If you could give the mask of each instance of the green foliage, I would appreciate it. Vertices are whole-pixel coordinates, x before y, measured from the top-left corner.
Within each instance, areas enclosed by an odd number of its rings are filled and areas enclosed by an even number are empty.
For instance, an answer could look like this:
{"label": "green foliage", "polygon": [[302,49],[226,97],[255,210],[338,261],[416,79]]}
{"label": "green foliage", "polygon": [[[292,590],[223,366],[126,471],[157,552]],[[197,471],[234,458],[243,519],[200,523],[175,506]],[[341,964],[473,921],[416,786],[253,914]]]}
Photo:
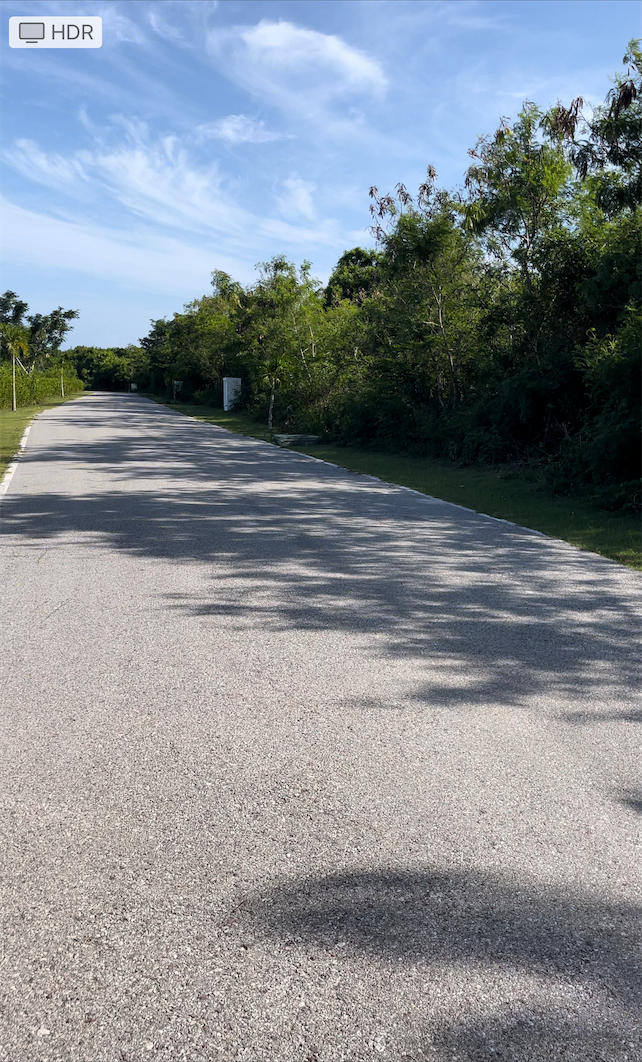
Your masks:
{"label": "green foliage", "polygon": [[568,179],[571,167],[559,138],[543,135],[546,124],[542,113],[533,103],[526,103],[513,127],[504,120],[492,138],[480,138],[470,154],[474,161],[467,171],[465,182],[468,194],[465,210],[465,226],[482,235],[489,251],[498,257],[510,256],[519,267],[526,282],[531,278],[533,256],[543,235],[560,224],[564,214]]}
{"label": "green foliage", "polygon": [[0,325],[0,348],[3,358],[10,362],[13,359],[22,359],[27,360],[29,352],[29,337],[28,330],[22,325],[18,323],[10,323],[2,322]]}
{"label": "green foliage", "polygon": [[[60,396],[61,392],[61,377],[60,368],[46,373],[35,371],[27,373],[18,368],[16,375],[16,395],[18,407],[37,405],[51,397]],[[0,366],[0,409],[11,409],[11,366],[4,361]],[[65,394],[69,395],[83,390],[83,384],[73,371],[66,369],[63,376]]]}
{"label": "green foliage", "polygon": [[212,275],[213,294],[194,301],[186,306],[182,314],[175,314],[171,321],[163,320],[153,321],[149,334],[140,340],[145,365],[137,370],[134,381],[141,388],[171,396],[173,379],[183,381],[182,398],[189,399],[205,391],[213,392],[222,399],[222,379],[224,375],[239,376],[238,358],[241,342],[239,332],[243,315],[243,288],[222,271],[215,271]]}
{"label": "green foliage", "polygon": [[589,399],[582,430],[567,439],[561,458],[552,470],[551,482],[560,493],[567,493],[577,481],[591,486],[594,499],[604,509],[634,511],[640,507],[640,480],[639,457],[642,440],[640,436],[642,382],[640,356],[640,338],[642,327],[642,317],[639,306],[628,306],[617,336],[608,335],[600,339],[594,332],[577,358]]}
{"label": "green foliage", "polygon": [[[280,254],[260,266],[257,282],[246,289],[221,272],[213,274],[213,293],[191,303],[169,320],[155,321],[135,356],[113,351],[104,363],[115,381],[118,371],[150,391],[171,396],[171,380],[183,380],[182,401],[222,405],[222,377],[242,377],[240,410],[271,428],[311,432],[345,445],[472,463],[502,464],[531,472],[558,494],[588,494],[599,507],[627,511],[640,505],[639,384],[642,115],[640,48],[632,41],[625,58],[629,68],[617,77],[604,105],[585,118],[581,98],[545,113],[528,101],[513,124],[503,120],[494,134],[477,141],[461,193],[438,190],[432,166],[414,198],[401,183],[391,195],[369,190],[377,249],[354,248],[341,256],[324,290],[312,277],[308,262],[299,268]],[[8,292],[4,312],[15,316],[15,296]]]}
{"label": "green foliage", "polygon": [[635,209],[642,200],[642,49],[638,40],[631,40],[623,60],[628,65],[626,72],[617,76],[603,106],[597,108],[589,119],[580,116],[581,99],[575,101],[568,110],[558,107],[555,114],[557,128],[574,138],[578,125],[584,139],[573,140],[572,158],[582,179],[590,172],[597,174],[595,187],[597,204],[609,215],[613,216],[627,209]]}
{"label": "green foliage", "polygon": [[7,291],[0,296],[0,322],[17,325],[21,324],[28,309],[28,304],[18,298],[18,296],[13,291]]}
{"label": "green foliage", "polygon": [[67,362],[74,366],[75,372],[87,387],[93,390],[114,390],[118,391],[129,390],[131,382],[136,382],[140,375],[146,382],[147,376],[147,357],[142,348],[129,345],[128,347],[108,349],[80,346],[65,351],[64,356]]}
{"label": "green foliage", "polygon": [[67,334],[73,327],[68,323],[79,316],[79,310],[64,310],[61,306],[47,315],[37,314],[28,317],[29,329],[30,365],[44,368],[45,360],[58,352]]}
{"label": "green foliage", "polygon": [[[48,359],[58,354],[62,343],[73,326],[69,322],[79,317],[79,310],[64,310],[62,306],[46,315],[38,314],[27,316],[28,304],[18,298],[14,292],[6,291],[0,298],[0,323],[5,330],[6,326],[21,327],[24,331],[27,343],[23,351],[21,360],[26,370],[31,373],[34,369],[44,370]],[[7,357],[8,348],[3,343],[3,356]]]}
{"label": "green foliage", "polygon": [[329,307],[343,300],[360,303],[373,294],[377,287],[379,267],[382,257],[378,252],[358,247],[344,253],[339,259],[325,289],[324,304]]}

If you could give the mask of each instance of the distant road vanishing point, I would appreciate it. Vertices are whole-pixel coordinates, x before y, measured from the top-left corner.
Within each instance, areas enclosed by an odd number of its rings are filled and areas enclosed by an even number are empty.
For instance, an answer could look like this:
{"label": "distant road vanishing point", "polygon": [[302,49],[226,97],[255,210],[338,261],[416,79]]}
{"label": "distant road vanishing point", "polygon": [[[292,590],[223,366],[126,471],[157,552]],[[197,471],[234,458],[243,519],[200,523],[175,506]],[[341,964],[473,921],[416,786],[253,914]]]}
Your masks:
{"label": "distant road vanishing point", "polygon": [[44,412],[36,421],[2,503],[3,751],[1,777],[4,863],[1,1062],[138,1062],[143,1059],[344,1062],[363,1060],[631,1062],[642,1059],[639,950],[640,828],[639,574],[564,543],[188,418],[137,396],[97,393]]}

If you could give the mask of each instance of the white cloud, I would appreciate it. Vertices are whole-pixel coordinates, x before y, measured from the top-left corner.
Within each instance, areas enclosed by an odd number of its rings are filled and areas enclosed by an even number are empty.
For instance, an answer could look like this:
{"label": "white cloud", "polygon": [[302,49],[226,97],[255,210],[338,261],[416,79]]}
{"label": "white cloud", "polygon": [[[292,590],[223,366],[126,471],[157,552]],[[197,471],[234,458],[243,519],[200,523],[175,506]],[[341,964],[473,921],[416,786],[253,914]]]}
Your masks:
{"label": "white cloud", "polygon": [[103,39],[109,41],[117,41],[141,44],[145,42],[146,38],[137,25],[119,12],[114,4],[99,6],[96,12],[103,20]]}
{"label": "white cloud", "polygon": [[385,80],[379,66],[362,52],[349,46],[339,37],[301,28],[283,20],[277,23],[262,20],[258,25],[241,30],[240,35],[252,57],[260,63],[276,70],[306,71],[314,67],[333,72],[338,80],[340,89],[348,86],[367,91],[383,87]]}
{"label": "white cloud", "polygon": [[13,149],[8,150],[4,156],[5,160],[27,178],[56,189],[71,193],[78,188],[79,183],[87,180],[81,161],[77,156],[69,158],[55,154],[48,154],[40,150],[36,143],[28,139],[20,139],[15,142]]}
{"label": "white cloud", "polygon": [[154,9],[150,9],[147,13],[148,20],[150,25],[156,34],[162,38],[169,41],[179,41],[183,40],[183,35],[179,29],[169,23]]}
{"label": "white cloud", "polygon": [[299,27],[290,22],[263,20],[254,26],[239,26],[226,30],[214,30],[208,36],[208,50],[229,77],[259,97],[264,97],[284,108],[309,118],[320,117],[333,104],[355,94],[380,97],[386,86],[386,79],[380,64],[338,37]]}
{"label": "white cloud", "polygon": [[200,168],[191,163],[184,148],[179,144],[176,137],[167,136],[151,143],[139,138],[110,150],[99,150],[93,153],[80,153],[82,157],[111,196],[139,216],[168,225],[177,225],[202,231],[204,227],[218,229],[222,227],[229,232],[241,227],[241,220],[224,193],[220,174],[215,162]]}
{"label": "white cloud", "polygon": [[263,120],[256,121],[242,115],[229,115],[213,122],[200,125],[195,129],[198,136],[204,139],[212,138],[221,139],[231,143],[260,143],[282,139],[286,136],[266,129]]}
{"label": "white cloud", "polygon": [[220,175],[215,162],[200,168],[191,163],[176,136],[166,136],[150,142],[145,124],[120,118],[119,122],[126,131],[125,141],[112,148],[99,144],[93,149],[82,149],[69,158],[42,152],[34,142],[19,140],[5,155],[5,160],[26,177],[46,186],[72,194],[90,188],[97,197],[106,193],[133,213],[157,223],[200,231],[205,228],[222,229],[230,234],[236,231],[241,237],[246,218],[223,193]]}
{"label": "white cloud", "polygon": [[[284,181],[284,194],[275,196],[271,210],[268,202],[264,215],[253,213],[233,195],[215,162],[199,164],[191,158],[186,148],[175,134],[152,139],[144,123],[120,118],[119,123],[125,131],[125,139],[112,148],[99,141],[94,148],[81,150],[68,157],[44,152],[32,141],[18,141],[5,155],[5,160],[30,180],[73,196],[77,202],[91,198],[104,203],[106,197],[141,220],[191,233],[197,239],[221,238],[229,252],[245,256],[249,232],[256,244],[268,251],[276,244],[341,247],[339,224],[333,219],[316,220],[312,196],[316,186],[295,175]],[[275,217],[275,212],[285,216],[286,220]],[[313,224],[298,224],[297,218]]]}
{"label": "white cloud", "polygon": [[313,198],[313,194],[317,186],[312,182],[308,182],[295,175],[282,182],[286,191],[284,195],[279,196],[277,200],[282,214],[286,216],[300,215],[310,220],[314,219],[316,213]]}

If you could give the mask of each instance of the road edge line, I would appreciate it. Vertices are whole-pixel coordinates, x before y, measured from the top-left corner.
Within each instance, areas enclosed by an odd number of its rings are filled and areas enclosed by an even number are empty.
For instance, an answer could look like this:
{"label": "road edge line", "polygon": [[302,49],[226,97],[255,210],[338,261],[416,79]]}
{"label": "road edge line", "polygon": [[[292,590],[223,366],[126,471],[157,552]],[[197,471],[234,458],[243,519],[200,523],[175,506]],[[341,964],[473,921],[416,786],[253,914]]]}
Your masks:
{"label": "road edge line", "polygon": [[12,479],[18,466],[20,457],[26,446],[27,439],[34,421],[39,414],[36,414],[32,419],[25,429],[22,435],[17,449],[15,453],[14,458],[7,468],[0,483],[0,497],[4,496],[7,492]]}

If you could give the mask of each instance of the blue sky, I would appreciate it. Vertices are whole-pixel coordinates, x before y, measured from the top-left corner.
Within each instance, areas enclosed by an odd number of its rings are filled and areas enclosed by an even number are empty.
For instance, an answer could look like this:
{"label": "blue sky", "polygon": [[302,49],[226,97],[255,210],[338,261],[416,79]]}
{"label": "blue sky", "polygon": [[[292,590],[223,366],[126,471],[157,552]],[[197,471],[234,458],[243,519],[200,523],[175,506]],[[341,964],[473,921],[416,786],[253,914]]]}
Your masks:
{"label": "blue sky", "polygon": [[[389,192],[399,180],[415,190],[431,162],[445,187],[461,184],[471,148],[479,135],[493,132],[501,115],[513,117],[527,98],[545,106],[580,95],[590,104],[602,101],[630,38],[641,34],[638,0],[242,0],[120,0],[5,3],[2,8],[3,110],[2,194],[4,246],[1,288],[15,290],[35,311],[46,312],[58,305],[81,310],[70,344],[123,345],[147,333],[150,319],[168,315],[209,290],[210,271],[221,268],[246,284],[254,278],[254,264],[282,252],[295,261],[312,260],[314,274],[324,280],[345,248],[369,244],[368,188],[373,184]],[[102,15],[103,47],[95,50],[15,50],[7,46],[9,16]]]}

